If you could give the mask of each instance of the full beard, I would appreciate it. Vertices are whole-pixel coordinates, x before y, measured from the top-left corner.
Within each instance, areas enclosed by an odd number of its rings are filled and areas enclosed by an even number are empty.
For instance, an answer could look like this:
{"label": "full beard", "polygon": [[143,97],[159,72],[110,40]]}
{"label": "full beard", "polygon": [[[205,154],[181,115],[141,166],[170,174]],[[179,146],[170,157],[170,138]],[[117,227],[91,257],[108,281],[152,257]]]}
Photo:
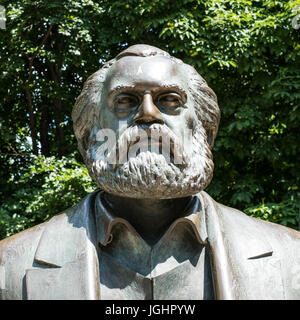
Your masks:
{"label": "full beard", "polygon": [[[192,147],[190,152],[185,151],[181,142],[171,133],[169,129],[159,124],[154,124],[156,129],[159,127],[162,133],[165,131],[175,140],[173,144],[177,144],[182,152],[182,161],[178,165],[176,162],[166,158],[163,154],[149,151],[143,151],[123,163],[112,164],[108,161],[109,157],[99,157],[93,146],[94,151],[89,153],[88,166],[89,172],[91,176],[102,190],[108,193],[123,197],[138,198],[167,199],[184,197],[196,194],[206,188],[212,178],[214,166],[211,153],[204,128],[199,123],[194,129],[192,140]],[[129,136],[132,128],[128,128],[118,140],[117,150],[125,144]]]}

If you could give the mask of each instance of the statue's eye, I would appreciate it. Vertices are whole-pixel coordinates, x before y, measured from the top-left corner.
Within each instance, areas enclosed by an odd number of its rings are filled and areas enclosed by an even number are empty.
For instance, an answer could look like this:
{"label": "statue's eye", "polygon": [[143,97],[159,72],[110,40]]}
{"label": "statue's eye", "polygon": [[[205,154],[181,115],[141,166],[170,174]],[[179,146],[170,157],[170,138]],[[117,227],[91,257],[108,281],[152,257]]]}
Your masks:
{"label": "statue's eye", "polygon": [[129,94],[119,94],[119,95],[115,97],[114,102],[115,111],[120,112],[127,112],[131,109],[135,107],[139,104],[139,100],[136,96]]}
{"label": "statue's eye", "polygon": [[176,108],[182,106],[183,102],[182,99],[180,95],[176,93],[164,93],[166,94],[162,94],[157,97],[157,104],[162,107],[172,108]]}

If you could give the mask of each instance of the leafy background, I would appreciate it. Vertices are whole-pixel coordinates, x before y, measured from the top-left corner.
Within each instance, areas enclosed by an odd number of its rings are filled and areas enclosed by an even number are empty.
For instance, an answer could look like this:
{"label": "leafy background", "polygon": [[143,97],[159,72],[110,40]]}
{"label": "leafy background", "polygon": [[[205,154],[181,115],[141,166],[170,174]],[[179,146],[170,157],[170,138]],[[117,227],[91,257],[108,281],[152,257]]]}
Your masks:
{"label": "leafy background", "polygon": [[215,171],[213,181],[206,191],[218,201],[237,208],[253,216],[298,229],[300,204],[299,178],[300,168],[298,154],[300,143],[300,75],[299,70],[300,45],[299,41],[300,29],[293,28],[292,23],[300,12],[300,1],[254,0],[129,0],[125,1],[107,0],[98,1],[86,0],[16,0],[12,1],[0,0],[0,4],[6,8],[6,29],[0,29],[0,165],[0,238],[4,238],[43,221],[71,206],[97,187],[90,179],[78,153],[70,116],[75,100],[88,76],[100,68],[105,62],[130,45],[144,43],[159,47],[195,67],[217,94],[222,116],[219,130],[214,149]]}

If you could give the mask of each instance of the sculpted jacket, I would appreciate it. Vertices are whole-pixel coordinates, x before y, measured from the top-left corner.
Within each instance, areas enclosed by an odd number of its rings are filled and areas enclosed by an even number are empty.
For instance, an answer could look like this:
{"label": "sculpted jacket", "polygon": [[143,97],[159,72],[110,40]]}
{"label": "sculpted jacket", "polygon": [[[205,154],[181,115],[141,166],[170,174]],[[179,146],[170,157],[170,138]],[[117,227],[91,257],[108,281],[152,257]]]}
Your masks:
{"label": "sculpted jacket", "polygon": [[[0,299],[101,299],[94,207],[96,192],[89,195],[74,207],[42,224],[0,241]],[[235,209],[227,207],[216,202],[204,191],[197,195],[200,201],[205,219],[207,238],[210,247],[212,264],[211,266],[216,299],[300,299],[300,232],[272,223],[253,218]]]}

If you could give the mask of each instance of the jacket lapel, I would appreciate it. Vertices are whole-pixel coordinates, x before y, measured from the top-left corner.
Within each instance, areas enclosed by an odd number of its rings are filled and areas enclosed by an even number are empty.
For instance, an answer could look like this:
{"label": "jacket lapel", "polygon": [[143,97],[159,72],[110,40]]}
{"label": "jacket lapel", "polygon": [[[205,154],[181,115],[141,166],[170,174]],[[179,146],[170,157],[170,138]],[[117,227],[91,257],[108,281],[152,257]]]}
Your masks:
{"label": "jacket lapel", "polygon": [[284,294],[281,275],[281,268],[280,257],[277,252],[274,252],[267,238],[265,230],[261,221],[247,216],[237,210],[223,206],[214,201],[206,192],[200,192],[199,197],[205,212],[208,241],[211,249],[212,259],[212,269],[216,298],[221,300],[242,299],[284,299]]}
{"label": "jacket lapel", "polygon": [[33,268],[26,271],[26,279],[27,299],[99,299],[99,281],[98,260],[95,243],[96,236],[94,218],[92,210],[94,201],[95,193],[93,193],[80,202],[77,206],[69,209],[64,213],[54,217],[49,222],[45,224],[45,229],[42,235],[35,253]]}

